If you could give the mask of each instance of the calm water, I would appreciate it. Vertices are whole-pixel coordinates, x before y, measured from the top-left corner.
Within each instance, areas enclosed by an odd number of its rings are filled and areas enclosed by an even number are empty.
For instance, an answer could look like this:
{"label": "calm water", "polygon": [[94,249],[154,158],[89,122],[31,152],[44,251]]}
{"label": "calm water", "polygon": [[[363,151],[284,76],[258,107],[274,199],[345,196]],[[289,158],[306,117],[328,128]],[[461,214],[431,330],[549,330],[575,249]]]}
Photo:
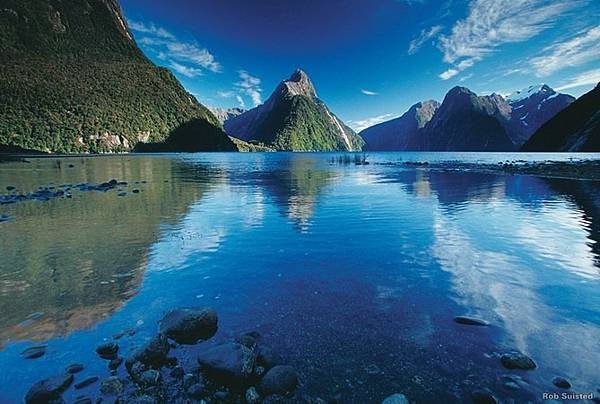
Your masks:
{"label": "calm water", "polygon": [[[599,392],[600,334],[600,183],[406,168],[385,163],[412,160],[451,160],[495,162],[511,159],[544,159],[595,158],[599,155],[545,155],[393,153],[370,154],[368,166],[331,164],[332,154],[248,154],[244,153],[35,159],[0,164],[0,194],[13,185],[20,192],[31,192],[42,186],[103,182],[114,178],[128,183],[121,192],[72,191],[72,197],[1,205],[0,244],[0,402],[19,402],[33,382],[61,372],[68,363],[79,362],[88,365],[79,378],[90,375],[108,376],[106,365],[94,352],[95,345],[124,329],[134,327],[137,334],[119,341],[123,351],[156,333],[156,322],[168,308],[210,304],[220,313],[220,330],[209,344],[227,340],[243,331],[255,330],[301,374],[303,391],[328,399],[336,396],[346,403],[375,403],[391,393],[402,392],[417,402],[464,401],[478,387],[490,388],[498,398],[539,401],[542,391],[556,391],[550,380],[557,375],[570,379],[574,392]],[[528,372],[503,370],[498,358],[499,353],[517,349],[533,357],[539,368]],[[460,326],[452,321],[455,315],[471,315],[490,321],[491,327]],[[26,360],[19,355],[27,346],[46,343],[49,351],[40,359]],[[505,390],[503,377],[512,373],[525,378],[522,391]],[[98,384],[75,394],[71,388],[64,396],[68,401],[79,394],[95,395]]]}

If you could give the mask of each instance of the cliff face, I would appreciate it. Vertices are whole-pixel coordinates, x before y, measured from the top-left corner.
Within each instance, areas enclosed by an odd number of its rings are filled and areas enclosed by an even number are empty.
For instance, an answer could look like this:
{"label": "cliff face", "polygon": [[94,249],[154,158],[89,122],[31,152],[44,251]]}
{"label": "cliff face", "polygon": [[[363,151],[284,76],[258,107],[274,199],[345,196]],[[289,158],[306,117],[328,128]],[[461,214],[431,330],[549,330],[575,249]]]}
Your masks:
{"label": "cliff face", "polygon": [[221,129],[219,123],[212,113],[187,92],[167,69],[155,67],[141,52],[129,31],[118,2],[114,0],[3,0],[0,11],[0,145],[49,152],[110,152],[131,150],[139,143],[162,143],[176,130],[192,121],[199,120],[207,124],[194,126],[203,130],[187,133],[190,142],[197,142],[203,150],[235,150],[235,146]]}

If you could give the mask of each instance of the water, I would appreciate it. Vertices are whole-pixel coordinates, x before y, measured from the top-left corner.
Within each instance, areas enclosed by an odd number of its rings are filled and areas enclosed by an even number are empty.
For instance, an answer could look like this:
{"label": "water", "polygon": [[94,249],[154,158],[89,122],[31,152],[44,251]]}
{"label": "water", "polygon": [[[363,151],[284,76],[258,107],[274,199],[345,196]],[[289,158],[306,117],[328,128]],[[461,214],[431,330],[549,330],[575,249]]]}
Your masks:
{"label": "water", "polygon": [[[420,167],[402,167],[388,162],[462,160],[494,163],[508,159],[555,160],[595,158],[599,155],[399,153],[370,153],[368,166],[331,164],[332,154],[246,154],[242,153],[35,159],[0,164],[0,190],[13,185],[20,192],[31,192],[42,186],[105,182],[113,178],[129,183],[107,192],[71,190],[72,197],[1,205],[0,244],[0,403],[20,402],[32,383],[60,372],[73,361],[87,364],[79,379],[89,375],[108,376],[106,365],[94,352],[95,346],[123,329],[136,328],[136,335],[118,340],[123,352],[156,333],[156,322],[169,308],[198,305],[215,307],[220,317],[220,330],[209,344],[225,341],[244,331],[259,330],[267,344],[300,372],[303,392],[348,403],[375,403],[396,391],[420,402],[464,402],[475,388],[488,387],[497,398],[540,401],[542,391],[557,391],[550,380],[557,375],[570,379],[573,392],[595,392],[600,386],[597,369],[600,360],[599,183],[470,172],[443,172]],[[533,371],[508,371],[501,366],[498,355],[509,350],[520,350],[533,358],[539,367]],[[491,327],[469,327],[452,322],[455,315],[470,315],[490,321]],[[47,344],[47,354],[29,361],[19,355],[26,347]],[[505,389],[503,376],[521,375],[526,382],[520,392]],[[69,389],[63,397],[69,401],[79,394],[97,395],[97,384],[77,393]]]}

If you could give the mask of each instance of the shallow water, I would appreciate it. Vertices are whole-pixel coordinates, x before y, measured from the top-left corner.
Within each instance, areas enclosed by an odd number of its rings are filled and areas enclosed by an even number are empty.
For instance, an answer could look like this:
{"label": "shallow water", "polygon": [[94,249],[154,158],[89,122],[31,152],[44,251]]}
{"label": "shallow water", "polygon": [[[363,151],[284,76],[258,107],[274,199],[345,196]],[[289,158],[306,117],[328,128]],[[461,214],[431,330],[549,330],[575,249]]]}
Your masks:
{"label": "shallow water", "polygon": [[[106,365],[94,352],[95,345],[124,329],[135,327],[136,335],[119,339],[122,351],[156,333],[156,322],[169,308],[209,304],[220,313],[220,330],[209,344],[227,340],[244,331],[260,330],[264,341],[300,372],[303,392],[354,403],[378,402],[390,393],[401,392],[418,402],[465,401],[475,388],[487,387],[500,399],[540,401],[542,391],[557,391],[550,380],[557,375],[571,380],[573,392],[599,392],[600,287],[600,183],[469,172],[451,172],[387,164],[402,161],[460,161],[493,163],[513,159],[536,160],[598,159],[598,155],[469,153],[371,153],[368,166],[341,165],[330,162],[338,154],[245,154],[241,153],[34,159],[0,164],[0,193],[28,193],[41,186],[68,189],[73,196],[0,205],[0,319],[0,402],[19,402],[34,382],[60,372],[73,361],[87,364],[83,376],[108,376]],[[504,370],[497,356],[508,350],[519,350],[534,358],[539,368],[529,372]],[[113,179],[129,183],[107,191],[80,190],[67,185],[104,182]],[[454,324],[455,315],[471,315],[491,322],[489,328]],[[48,346],[46,355],[32,361],[21,357],[24,348],[42,343]],[[523,376],[523,389],[514,392],[503,387],[504,375]],[[98,384],[76,393],[71,389],[63,395],[68,401],[79,394],[96,395]]]}

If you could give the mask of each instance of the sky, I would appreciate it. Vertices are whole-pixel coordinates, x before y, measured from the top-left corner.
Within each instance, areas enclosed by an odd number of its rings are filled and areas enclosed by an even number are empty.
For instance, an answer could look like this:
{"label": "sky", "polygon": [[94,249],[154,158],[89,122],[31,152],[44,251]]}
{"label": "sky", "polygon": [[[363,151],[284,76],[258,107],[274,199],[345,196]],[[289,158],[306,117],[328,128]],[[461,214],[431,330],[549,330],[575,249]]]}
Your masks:
{"label": "sky", "polygon": [[335,114],[356,130],[399,116],[416,102],[432,99],[441,101],[448,90],[457,85],[464,86],[481,95],[494,93],[505,95],[532,85],[546,83],[558,91],[578,96],[592,89],[600,80],[600,0],[294,0],[120,0],[135,40],[148,57],[157,64],[171,69],[187,90],[206,106],[251,108],[266,100],[279,82],[289,77],[296,68],[303,68],[311,78],[319,96]]}

